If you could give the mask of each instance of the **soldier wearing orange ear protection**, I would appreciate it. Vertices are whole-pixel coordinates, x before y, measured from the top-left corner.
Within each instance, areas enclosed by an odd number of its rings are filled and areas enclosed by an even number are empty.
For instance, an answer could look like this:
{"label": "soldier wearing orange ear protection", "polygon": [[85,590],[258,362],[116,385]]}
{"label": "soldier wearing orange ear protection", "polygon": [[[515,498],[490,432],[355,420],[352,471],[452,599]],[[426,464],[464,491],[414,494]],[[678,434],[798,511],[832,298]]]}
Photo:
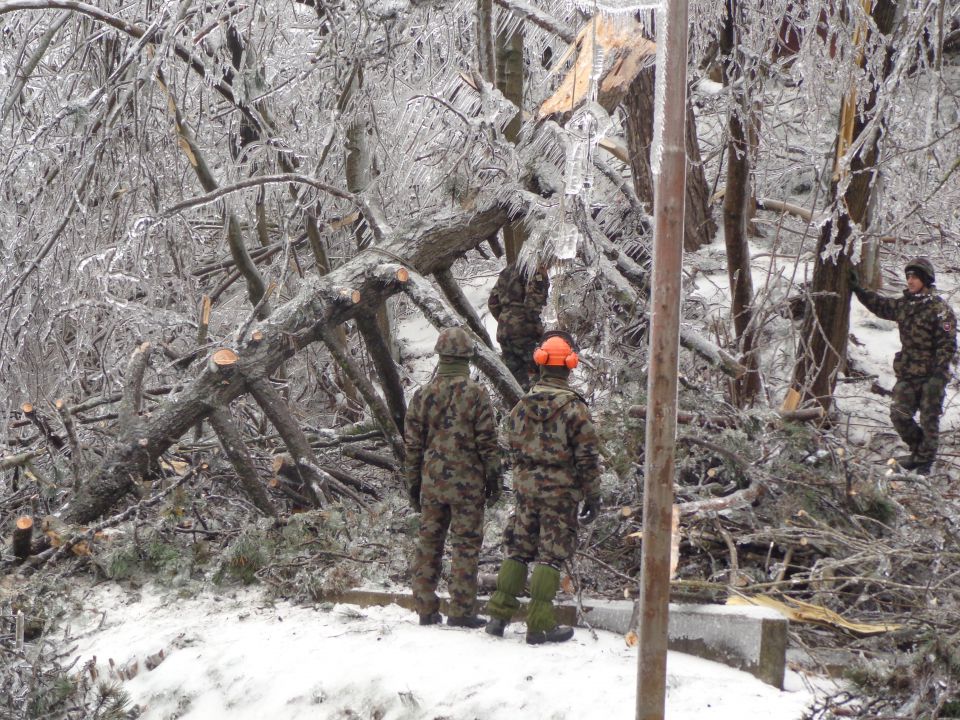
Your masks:
{"label": "soldier wearing orange ear protection", "polygon": [[[505,422],[506,440],[513,459],[514,514],[505,531],[505,559],[500,569],[497,588],[487,605],[491,618],[485,630],[491,635],[502,636],[519,604],[517,597],[525,588],[528,565],[538,559],[531,576],[526,641],[530,644],[565,641],[572,637],[574,629],[558,625],[554,613],[553,601],[560,582],[559,568],[575,549],[578,523],[588,524],[596,518],[600,508],[600,477],[599,442],[586,401],[568,385],[569,374],[579,362],[576,344],[568,332],[554,331],[545,334],[532,354],[540,370],[540,379],[516,405]],[[583,508],[579,515],[577,511],[582,500]]]}

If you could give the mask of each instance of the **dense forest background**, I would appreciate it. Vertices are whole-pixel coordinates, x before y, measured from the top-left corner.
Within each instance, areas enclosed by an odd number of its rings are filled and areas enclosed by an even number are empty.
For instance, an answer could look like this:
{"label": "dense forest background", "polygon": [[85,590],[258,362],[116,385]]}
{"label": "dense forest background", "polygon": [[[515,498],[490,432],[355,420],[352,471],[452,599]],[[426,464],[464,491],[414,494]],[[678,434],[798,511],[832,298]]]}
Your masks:
{"label": "dense forest background", "polygon": [[[573,331],[585,351],[575,381],[590,400],[605,439],[605,515],[585,536],[566,590],[629,595],[638,576],[653,176],[657,169],[656,3],[257,1],[204,2],[11,0],[0,3],[2,185],[0,189],[0,520],[7,536],[20,518],[27,548],[3,547],[3,683],[15,707],[53,714],[100,691],[76,680],[48,693],[60,672],[54,649],[25,664],[14,646],[14,614],[24,609],[36,638],[49,629],[67,578],[160,576],[262,584],[283,597],[319,597],[375,579],[403,586],[415,525],[399,481],[405,400],[429,372],[434,329],[462,323],[478,337],[478,371],[505,412],[521,393],[497,355],[484,297],[504,262],[549,265],[552,281],[546,321]],[[797,599],[899,630],[867,635],[833,627],[796,625],[791,637],[813,670],[845,666],[854,686],[811,715],[946,717],[960,708],[956,559],[958,449],[955,381],[949,388],[939,471],[927,481],[890,479],[885,463],[896,440],[884,417],[891,376],[872,364],[873,347],[851,330],[850,267],[871,287],[898,293],[905,260],[926,254],[937,267],[938,287],[955,308],[960,251],[960,8],[942,1],[696,0],[690,3],[686,218],[677,495],[683,541],[676,593],[711,601],[735,592]],[[494,565],[507,502],[491,511],[484,558]],[[290,562],[318,543],[330,551]]]}

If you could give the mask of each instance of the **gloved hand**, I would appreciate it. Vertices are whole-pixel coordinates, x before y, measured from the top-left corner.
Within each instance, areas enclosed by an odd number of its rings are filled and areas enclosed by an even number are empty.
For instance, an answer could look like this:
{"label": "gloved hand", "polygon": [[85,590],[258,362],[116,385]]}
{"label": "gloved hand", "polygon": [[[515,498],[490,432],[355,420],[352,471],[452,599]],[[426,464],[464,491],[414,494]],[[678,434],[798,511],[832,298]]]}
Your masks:
{"label": "gloved hand", "polygon": [[859,276],[857,272],[854,268],[850,267],[848,270],[848,280],[851,291],[855,291],[862,288]]}
{"label": "gloved hand", "polygon": [[414,483],[408,489],[408,495],[411,505],[411,506],[416,513],[420,513],[422,510],[420,499],[421,489],[421,482]]}
{"label": "gloved hand", "polygon": [[584,501],[580,512],[578,518],[582,525],[590,525],[597,517],[601,508],[601,497],[598,495],[587,497]]}
{"label": "gloved hand", "polygon": [[498,501],[502,494],[503,488],[503,481],[502,476],[498,475],[486,477],[485,484],[485,489],[486,507],[492,507]]}

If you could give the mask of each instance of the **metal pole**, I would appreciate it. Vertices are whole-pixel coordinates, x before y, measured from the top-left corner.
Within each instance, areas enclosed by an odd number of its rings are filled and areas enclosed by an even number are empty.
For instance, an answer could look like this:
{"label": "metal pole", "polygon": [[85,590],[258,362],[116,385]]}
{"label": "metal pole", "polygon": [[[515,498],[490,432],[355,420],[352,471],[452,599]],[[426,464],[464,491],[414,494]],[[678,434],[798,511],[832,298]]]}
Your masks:
{"label": "metal pole", "polygon": [[685,146],[687,41],[688,25],[687,0],[663,0],[657,19],[658,41],[655,102],[657,115],[651,165],[654,172],[654,241],[646,437],[637,698],[636,720],[663,720],[665,708],[670,559],[677,397],[677,388],[686,158]]}

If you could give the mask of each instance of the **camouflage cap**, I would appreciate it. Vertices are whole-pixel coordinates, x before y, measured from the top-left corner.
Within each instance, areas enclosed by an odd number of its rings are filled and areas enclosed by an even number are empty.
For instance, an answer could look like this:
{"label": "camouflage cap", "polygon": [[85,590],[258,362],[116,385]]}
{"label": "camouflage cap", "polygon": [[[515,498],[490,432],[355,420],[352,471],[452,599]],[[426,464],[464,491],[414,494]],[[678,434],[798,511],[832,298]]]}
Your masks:
{"label": "camouflage cap", "polygon": [[440,331],[435,347],[435,352],[440,355],[467,358],[472,358],[475,352],[473,340],[467,332],[461,327],[448,327]]}
{"label": "camouflage cap", "polygon": [[910,260],[906,265],[904,269],[905,272],[912,271],[919,273],[923,276],[924,284],[928,286],[935,284],[935,271],[932,263],[927,257],[917,257]]}

